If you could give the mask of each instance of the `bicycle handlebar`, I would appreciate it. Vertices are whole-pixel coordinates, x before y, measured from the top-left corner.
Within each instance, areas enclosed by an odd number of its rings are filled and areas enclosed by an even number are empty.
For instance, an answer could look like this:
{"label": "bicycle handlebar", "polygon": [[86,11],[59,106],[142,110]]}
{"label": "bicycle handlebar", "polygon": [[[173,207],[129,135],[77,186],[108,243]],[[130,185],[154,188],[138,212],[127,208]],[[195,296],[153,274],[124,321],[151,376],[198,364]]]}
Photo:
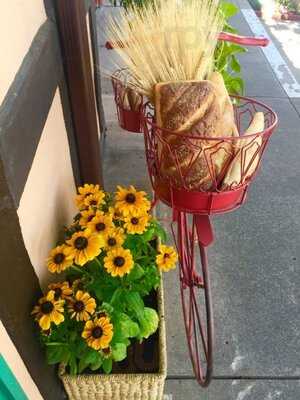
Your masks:
{"label": "bicycle handlebar", "polygon": [[[225,41],[241,45],[248,46],[266,47],[269,43],[269,39],[262,37],[251,37],[241,36],[234,34],[229,33],[221,32],[218,39],[222,41]],[[105,45],[105,47],[109,50],[113,49],[114,48],[120,48],[124,47],[124,43],[117,43],[117,45],[115,45],[109,41],[107,41]]]}
{"label": "bicycle handlebar", "polygon": [[262,37],[251,37],[241,36],[234,34],[222,32],[219,35],[219,40],[224,41],[230,42],[246,46],[253,46],[266,47],[269,43],[269,39]]}

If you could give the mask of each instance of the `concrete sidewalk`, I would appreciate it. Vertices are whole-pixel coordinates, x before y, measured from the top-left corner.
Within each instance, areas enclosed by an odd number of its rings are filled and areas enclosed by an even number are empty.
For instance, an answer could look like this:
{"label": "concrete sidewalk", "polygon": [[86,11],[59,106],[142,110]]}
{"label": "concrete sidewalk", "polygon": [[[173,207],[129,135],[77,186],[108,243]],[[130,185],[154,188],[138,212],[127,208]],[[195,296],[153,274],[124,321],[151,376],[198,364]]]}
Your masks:
{"label": "concrete sidewalk", "polygon": [[[214,379],[208,389],[201,389],[194,380],[187,349],[182,319],[177,271],[165,275],[165,289],[168,349],[168,378],[166,386],[166,400],[198,399],[223,400],[300,400],[300,343],[299,294],[300,278],[299,271],[300,249],[300,100],[288,97],[261,49],[251,49],[241,57],[248,96],[261,98],[278,113],[280,123],[265,155],[262,169],[249,194],[247,203],[239,211],[213,218],[215,241],[209,252],[215,320],[215,358]],[[144,145],[142,135],[127,133],[118,127],[110,83],[103,79],[104,103],[108,124],[108,134],[106,142],[104,170],[107,190],[113,190],[117,183],[132,184],[150,191],[144,156]],[[253,35],[241,12],[233,22],[242,34]],[[103,14],[112,11],[105,7],[98,11],[99,35],[102,46],[105,39],[100,31],[103,27]],[[107,67],[109,53],[102,47],[101,52],[103,64]],[[169,212],[165,207],[158,206],[159,216]],[[248,8],[248,2],[241,0],[239,4],[241,8]]]}

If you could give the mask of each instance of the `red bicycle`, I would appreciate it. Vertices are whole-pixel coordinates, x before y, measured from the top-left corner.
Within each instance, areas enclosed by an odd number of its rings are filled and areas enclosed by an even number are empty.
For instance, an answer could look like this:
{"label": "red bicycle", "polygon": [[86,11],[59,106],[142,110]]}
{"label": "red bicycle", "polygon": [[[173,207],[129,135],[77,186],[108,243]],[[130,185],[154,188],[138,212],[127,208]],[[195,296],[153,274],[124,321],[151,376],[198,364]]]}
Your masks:
{"label": "red bicycle", "polygon": [[[235,122],[239,133],[238,137],[221,137],[215,138],[177,134],[156,126],[153,106],[148,102],[140,107],[136,112],[125,110],[120,93],[121,85],[117,76],[113,81],[120,125],[124,127],[128,126],[130,131],[144,132],[147,166],[153,190],[155,194],[154,204],[159,200],[173,209],[173,216],[171,226],[179,257],[179,274],[182,306],[189,353],[196,378],[200,385],[204,387],[208,386],[211,380],[213,371],[214,325],[207,251],[207,247],[213,243],[214,237],[210,219],[211,215],[233,211],[244,204],[249,186],[256,175],[265,149],[278,121],[277,116],[273,110],[261,102],[246,97],[231,96],[234,107]],[[264,38],[249,38],[221,32],[219,39],[249,46],[266,46],[269,42]],[[211,185],[209,189],[194,186],[195,165],[200,162],[206,169]],[[250,134],[244,133],[258,111],[264,114],[264,130]],[[222,152],[226,157],[221,169],[217,167],[213,157]],[[233,171],[234,179],[225,181],[229,170]],[[181,161],[184,153],[185,162]]]}

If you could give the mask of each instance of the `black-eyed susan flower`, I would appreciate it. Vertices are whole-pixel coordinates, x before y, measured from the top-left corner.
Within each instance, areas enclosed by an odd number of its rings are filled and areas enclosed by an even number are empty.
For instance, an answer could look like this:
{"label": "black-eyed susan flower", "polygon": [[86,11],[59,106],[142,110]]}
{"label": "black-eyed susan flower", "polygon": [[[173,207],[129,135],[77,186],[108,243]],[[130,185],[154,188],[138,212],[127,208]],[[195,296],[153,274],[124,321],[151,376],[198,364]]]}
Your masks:
{"label": "black-eyed susan flower", "polygon": [[134,213],[127,215],[124,220],[124,226],[129,234],[143,234],[147,228],[149,224],[150,218],[149,214],[145,213],[146,214],[141,214],[134,212]]}
{"label": "black-eyed susan flower", "polygon": [[104,196],[101,197],[104,199],[105,195],[103,191],[99,188],[99,185],[88,184],[84,184],[84,186],[80,187],[78,187],[78,193],[76,196],[75,200],[77,207],[81,210],[87,208],[86,204],[85,203],[85,199],[89,196],[95,194],[99,194],[99,193]]}
{"label": "black-eyed susan flower", "polygon": [[60,245],[51,250],[50,254],[47,260],[47,262],[48,270],[53,273],[60,273],[70,267],[73,263],[73,257],[72,252],[70,247],[65,245]]}
{"label": "black-eyed susan flower", "polygon": [[85,339],[88,346],[96,350],[104,349],[108,347],[112,339],[113,335],[113,326],[110,321],[109,317],[102,317],[98,318],[93,319],[95,320],[90,320],[85,323],[84,329],[81,336]]}
{"label": "black-eyed susan flower", "polygon": [[72,289],[73,293],[75,293],[79,290],[83,291],[84,289],[84,284],[82,280],[81,279],[77,279],[73,281],[72,285]]}
{"label": "black-eyed susan flower", "polygon": [[82,266],[89,261],[90,261],[100,254],[101,250],[105,243],[103,238],[101,235],[93,234],[90,229],[86,229],[83,231],[74,233],[71,238],[67,243],[71,248],[71,253],[73,256],[76,264]]}
{"label": "black-eyed susan flower", "polygon": [[95,299],[90,296],[89,293],[78,290],[75,295],[74,298],[70,299],[68,303],[68,310],[71,314],[71,318],[74,318],[78,321],[86,321],[91,318],[89,317],[95,312],[96,304],[96,303]]}
{"label": "black-eyed susan flower", "polygon": [[108,212],[111,217],[113,221],[114,222],[121,221],[123,220],[123,216],[122,214],[117,208],[113,207],[109,207],[109,208]]}
{"label": "black-eyed susan flower", "polygon": [[85,228],[90,221],[94,218],[96,214],[95,209],[91,208],[87,209],[80,212],[79,225],[84,228]]}
{"label": "black-eyed susan flower", "polygon": [[112,228],[108,230],[106,235],[105,236],[105,250],[109,251],[110,250],[113,248],[122,246],[125,240],[125,236],[124,231],[122,228]]}
{"label": "black-eyed susan flower", "polygon": [[122,277],[130,272],[133,267],[134,263],[132,255],[130,250],[122,248],[123,247],[119,247],[111,250],[107,252],[107,256],[104,259],[104,266],[108,273],[114,277],[118,276]]}
{"label": "black-eyed susan flower", "polygon": [[101,211],[97,211],[97,212],[94,218],[88,223],[87,227],[94,233],[100,234],[104,236],[107,234],[110,229],[114,227],[114,225],[112,219],[110,215],[106,215]]}
{"label": "black-eyed susan flower", "polygon": [[55,290],[50,290],[47,295],[39,300],[38,305],[33,308],[32,314],[35,315],[35,318],[42,330],[46,331],[49,330],[52,322],[56,325],[58,325],[64,321],[64,300],[55,300]]}
{"label": "black-eyed susan flower", "polygon": [[111,357],[112,355],[112,350],[110,346],[103,348],[101,352],[103,357],[106,358],[106,359]]}
{"label": "black-eyed susan flower", "polygon": [[140,214],[144,214],[150,210],[150,202],[146,197],[146,193],[143,191],[137,191],[132,185],[128,188],[124,188],[118,185],[115,200],[115,208],[125,216],[135,213]]}
{"label": "black-eyed susan flower", "polygon": [[86,207],[87,208],[94,207],[92,208],[97,208],[103,204],[104,204],[105,200],[105,193],[102,191],[95,193],[88,196],[84,198],[84,204]]}
{"label": "black-eyed susan flower", "polygon": [[51,290],[53,290],[55,293],[54,299],[56,300],[69,298],[72,294],[73,293],[72,290],[69,285],[69,282],[65,281],[64,282],[54,283],[48,285],[48,289]]}
{"label": "black-eyed susan flower", "polygon": [[170,270],[175,268],[178,257],[177,253],[173,247],[160,244],[158,250],[159,252],[156,257],[156,263],[158,267],[161,271],[166,272]]}

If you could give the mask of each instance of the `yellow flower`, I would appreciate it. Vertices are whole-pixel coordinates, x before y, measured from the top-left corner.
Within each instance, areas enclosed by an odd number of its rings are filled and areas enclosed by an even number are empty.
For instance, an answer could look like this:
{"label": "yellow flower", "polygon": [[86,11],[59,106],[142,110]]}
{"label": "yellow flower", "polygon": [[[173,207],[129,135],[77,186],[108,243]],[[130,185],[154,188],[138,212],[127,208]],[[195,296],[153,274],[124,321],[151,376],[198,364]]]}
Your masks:
{"label": "yellow flower", "polygon": [[73,256],[71,253],[71,248],[65,245],[61,245],[51,250],[50,255],[47,261],[48,270],[53,273],[60,273],[70,267],[73,263]]}
{"label": "yellow flower", "polygon": [[81,227],[86,227],[89,222],[95,217],[96,213],[94,209],[90,208],[91,209],[84,210],[80,212],[80,216],[79,223]]}
{"label": "yellow flower", "polygon": [[63,316],[64,308],[64,300],[55,300],[55,292],[51,289],[46,296],[40,299],[37,306],[35,306],[32,312],[33,315],[36,315],[35,319],[37,320],[42,330],[49,331],[52,321],[56,325],[58,325],[64,321],[64,314]]}
{"label": "yellow flower", "polygon": [[168,271],[175,268],[176,267],[176,263],[178,258],[177,253],[173,247],[160,244],[158,250],[159,252],[156,257],[156,263],[161,271],[167,272]]}
{"label": "yellow flower", "polygon": [[100,234],[104,236],[107,234],[110,229],[114,227],[114,225],[112,221],[112,219],[109,215],[105,215],[103,212],[99,211],[98,210],[94,218],[88,223],[87,227],[94,233]]}
{"label": "yellow flower", "polygon": [[100,191],[99,185],[88,184],[84,184],[84,186],[78,188],[78,195],[76,195],[75,201],[77,206],[80,210],[83,209],[87,208],[85,202],[84,203],[85,198],[93,194],[99,193],[104,196],[103,197],[104,199],[105,195],[104,193],[101,189]]}
{"label": "yellow flower", "polygon": [[93,234],[90,229],[86,229],[83,231],[74,233],[71,238],[67,242],[70,246],[72,250],[72,254],[75,260],[75,263],[81,266],[90,261],[100,254],[101,249],[104,245],[104,240],[101,235]]}
{"label": "yellow flower", "polygon": [[54,290],[55,293],[54,298],[56,300],[69,298],[72,294],[72,290],[70,287],[68,282],[67,281],[63,281],[65,282],[55,283],[49,284],[48,287],[49,290]]}
{"label": "yellow flower", "polygon": [[125,237],[124,232],[122,228],[112,228],[110,229],[109,229],[105,237],[105,246],[104,248],[108,251],[115,247],[121,247],[125,240]]}
{"label": "yellow flower", "polygon": [[73,293],[75,293],[79,290],[84,290],[84,285],[81,279],[76,279],[72,284],[72,289]]}
{"label": "yellow flower", "polygon": [[109,317],[102,317],[90,320],[85,323],[85,326],[81,336],[86,340],[88,346],[96,350],[106,349],[111,341],[113,336],[113,326],[110,321]]}
{"label": "yellow flower", "polygon": [[123,220],[123,216],[122,214],[117,208],[113,207],[109,207],[109,208],[108,212],[111,217],[113,221],[118,221]]}
{"label": "yellow flower", "polygon": [[107,255],[104,259],[104,266],[108,272],[114,277],[118,276],[122,277],[130,272],[134,264],[132,256],[130,250],[120,247],[111,249],[108,253],[107,251]]}
{"label": "yellow flower", "polygon": [[140,215],[137,213],[133,213],[128,215],[127,215],[124,220],[125,222],[124,226],[129,234],[143,234],[147,228],[149,224],[150,217],[149,214]]}
{"label": "yellow flower", "polygon": [[69,301],[68,310],[71,314],[71,318],[75,317],[77,321],[86,321],[90,319],[90,315],[94,314],[96,306],[96,302],[95,299],[90,296],[89,293],[78,290],[76,293],[74,298]]}
{"label": "yellow flower", "polygon": [[104,204],[105,193],[102,191],[95,193],[85,197],[84,202],[85,208],[93,207],[97,208],[101,205]]}
{"label": "yellow flower", "polygon": [[132,213],[143,214],[150,210],[150,203],[146,197],[146,193],[142,191],[137,191],[132,185],[127,189],[119,186],[115,197],[116,202],[115,207],[125,216]]}

